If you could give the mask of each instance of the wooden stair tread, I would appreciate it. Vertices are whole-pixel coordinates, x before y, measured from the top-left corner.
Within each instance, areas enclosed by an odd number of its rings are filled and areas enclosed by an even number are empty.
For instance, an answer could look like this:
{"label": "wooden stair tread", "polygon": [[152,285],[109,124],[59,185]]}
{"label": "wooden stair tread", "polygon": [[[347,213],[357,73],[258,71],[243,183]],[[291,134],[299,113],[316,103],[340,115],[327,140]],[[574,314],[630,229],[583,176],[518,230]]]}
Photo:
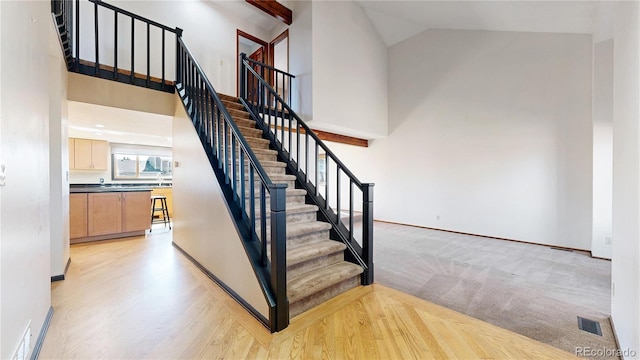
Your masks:
{"label": "wooden stair tread", "polygon": [[287,282],[287,292],[290,303],[303,299],[331,286],[337,284],[346,279],[357,276],[364,271],[360,266],[347,262],[343,261],[321,269],[318,269],[310,273],[303,274]]}

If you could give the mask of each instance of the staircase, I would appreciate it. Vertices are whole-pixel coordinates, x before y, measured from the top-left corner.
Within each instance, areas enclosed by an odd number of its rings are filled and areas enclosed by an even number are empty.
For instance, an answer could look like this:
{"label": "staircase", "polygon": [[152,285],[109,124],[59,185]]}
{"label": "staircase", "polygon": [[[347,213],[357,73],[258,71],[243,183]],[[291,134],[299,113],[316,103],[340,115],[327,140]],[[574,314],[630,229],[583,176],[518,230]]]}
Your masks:
{"label": "staircase", "polygon": [[329,239],[329,233],[331,227],[329,223],[317,221],[318,206],[305,203],[306,190],[295,188],[295,175],[285,175],[286,163],[277,160],[277,151],[269,149],[270,141],[262,137],[262,130],[256,128],[256,124],[237,97],[219,94],[222,101],[273,182],[288,184],[286,198],[287,250],[286,254],[287,272],[287,294],[289,301],[289,315],[293,317],[347,290],[360,285],[360,274],[364,271],[360,266],[344,261],[345,244]]}
{"label": "staircase", "polygon": [[[251,98],[260,104],[259,108],[248,104],[246,94],[241,98],[218,94],[182,38],[182,29],[168,27],[99,0],[86,0],[93,4],[95,58],[91,60],[79,59],[79,0],[52,0],[52,8],[68,70],[82,74],[167,92],[177,92],[196,130],[219,184],[228,209],[269,309],[268,318],[249,305],[232,289],[221,283],[225,290],[274,332],[286,328],[291,318],[349,289],[373,283],[372,240],[373,184],[361,183],[299,117],[290,107],[291,92],[287,103],[277,95],[264,78],[269,75],[278,88],[278,78],[289,76],[285,89],[291,89],[291,75],[259,63],[251,69],[260,69],[261,76],[253,70],[253,77],[248,77],[243,54],[241,88],[247,89],[245,80],[251,80],[257,91]],[[133,71],[144,67],[134,66],[135,41],[130,41],[131,66],[124,70],[118,63],[118,46],[114,47],[114,64],[101,64],[98,39],[98,8],[114,14],[111,26],[118,28],[118,18],[131,24],[130,38],[134,37],[134,24],[141,23],[146,26],[146,71],[140,74]],[[331,198],[328,178],[324,195],[320,195],[318,178],[319,148],[327,157],[327,178],[329,171],[328,161],[334,162],[337,188],[337,197]],[[150,27],[161,32],[161,72],[152,73],[150,65]],[[175,77],[165,78],[170,73],[165,56],[165,36],[176,38]],[[288,119],[289,148],[270,131],[272,124],[263,118],[279,117],[283,137],[285,120]],[[355,193],[362,194],[362,232],[354,227]],[[292,121],[295,117],[298,148],[297,158],[292,155]],[[349,186],[348,195],[340,196],[341,178]],[[300,133],[304,133],[306,149],[301,156]],[[264,106],[263,102],[275,96],[277,103],[273,106]],[[300,166],[302,157],[307,158],[304,171]],[[310,140],[316,153],[309,153]],[[116,30],[116,38],[126,35]],[[348,216],[340,215],[346,206]],[[315,167],[315,176],[310,175]]]}

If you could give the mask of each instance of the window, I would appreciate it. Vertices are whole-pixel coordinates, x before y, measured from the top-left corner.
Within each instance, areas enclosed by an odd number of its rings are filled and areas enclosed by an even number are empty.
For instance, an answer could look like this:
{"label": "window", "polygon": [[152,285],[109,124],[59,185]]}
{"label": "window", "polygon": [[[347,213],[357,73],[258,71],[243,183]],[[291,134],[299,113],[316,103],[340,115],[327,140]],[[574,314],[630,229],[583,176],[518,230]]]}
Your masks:
{"label": "window", "polygon": [[172,158],[168,156],[125,154],[113,154],[113,179],[172,179]]}

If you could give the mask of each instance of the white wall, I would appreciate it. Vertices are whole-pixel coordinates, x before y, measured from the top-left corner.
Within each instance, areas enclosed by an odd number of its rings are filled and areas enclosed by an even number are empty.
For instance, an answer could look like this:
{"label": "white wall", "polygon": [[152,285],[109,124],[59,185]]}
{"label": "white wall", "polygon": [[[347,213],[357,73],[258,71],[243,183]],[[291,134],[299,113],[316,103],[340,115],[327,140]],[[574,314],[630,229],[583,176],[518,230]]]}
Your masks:
{"label": "white wall", "polygon": [[69,258],[69,185],[68,170],[69,166],[68,159],[68,136],[67,132],[68,126],[67,77],[68,73],[66,67],[54,22],[51,20],[49,28],[49,135],[50,191],[51,276],[63,275]]}
{"label": "white wall", "polygon": [[[312,74],[313,62],[312,45],[313,7],[311,1],[296,1],[293,5],[293,21],[289,28],[289,72],[296,76],[292,85],[292,108],[304,121],[308,121],[312,119],[314,114],[313,99],[313,79]],[[285,29],[278,29],[277,33],[272,34],[273,39]]]}
{"label": "white wall", "polygon": [[219,185],[192,123],[179,102],[176,108],[176,116],[173,123],[174,140],[173,155],[174,161],[180,164],[174,168],[173,183],[173,201],[174,217],[173,240],[176,244],[237,293],[265,317],[269,318],[269,310],[226,205]]}
{"label": "white wall", "polygon": [[49,2],[39,1],[1,1],[0,6],[1,69],[1,93],[0,125],[2,129],[0,141],[0,163],[6,165],[6,185],[1,187],[0,250],[0,333],[0,359],[12,358],[29,321],[34,335],[31,341],[32,347],[35,342],[51,304],[50,291],[50,269],[49,176],[49,113],[48,90],[49,69],[48,36],[51,19]]}
{"label": "white wall", "polygon": [[613,112],[613,39],[608,39],[594,44],[593,51],[593,172],[593,220],[591,252],[593,256],[611,259],[612,217],[612,194],[613,126],[612,122]]}
{"label": "white wall", "polygon": [[[260,38],[267,38],[268,32],[252,23],[237,16],[213,1],[164,1],[156,2],[142,1],[114,0],[109,3],[172,28],[179,27],[184,30],[183,39],[193,53],[217,91],[226,94],[236,94],[236,29],[240,29]],[[100,9],[100,14],[105,13],[99,18],[100,36],[101,49],[100,53],[101,63],[112,64],[113,55],[113,29],[113,14]],[[135,44],[136,72],[146,74],[146,28],[138,25],[135,30],[136,36]],[[130,63],[130,21],[121,16],[119,20],[119,33],[124,35],[119,44],[119,63],[124,66]],[[152,32],[152,43],[157,45],[152,50],[151,63],[152,75],[157,76],[161,73],[160,57],[152,55],[161,53],[160,32],[156,33]],[[167,55],[167,78],[173,78],[175,63],[175,38],[166,33]],[[83,36],[81,40],[81,58],[93,61],[94,57],[94,36]],[[81,12],[82,16],[81,27],[93,29],[93,9],[90,3],[81,2]]]}
{"label": "white wall", "polygon": [[387,49],[380,37],[362,8],[353,1],[313,2],[313,33],[312,37],[313,69],[313,128],[338,132],[343,134],[371,138],[387,136]]}
{"label": "white wall", "polygon": [[640,2],[620,2],[616,4],[614,42],[614,94],[613,117],[613,221],[612,266],[612,297],[611,312],[620,345],[623,350],[628,348],[635,351],[635,358],[640,358],[640,273],[640,190],[640,104],[638,100],[640,96]]}
{"label": "white wall", "polygon": [[589,250],[591,245],[591,148],[591,36],[523,33],[429,30],[389,48],[389,136],[371,142],[367,157],[345,163],[359,162],[383,169],[368,180],[376,182],[376,219]]}

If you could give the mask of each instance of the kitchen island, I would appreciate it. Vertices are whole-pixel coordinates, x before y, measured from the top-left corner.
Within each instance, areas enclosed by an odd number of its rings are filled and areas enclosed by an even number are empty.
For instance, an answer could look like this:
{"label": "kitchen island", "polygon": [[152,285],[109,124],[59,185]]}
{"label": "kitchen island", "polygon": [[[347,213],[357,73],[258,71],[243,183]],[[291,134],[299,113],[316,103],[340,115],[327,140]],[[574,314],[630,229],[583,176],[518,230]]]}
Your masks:
{"label": "kitchen island", "polygon": [[69,206],[70,212],[70,244],[85,242],[134,236],[144,235],[146,230],[150,228],[150,196],[154,186],[146,185],[108,184],[110,185],[71,185]]}

